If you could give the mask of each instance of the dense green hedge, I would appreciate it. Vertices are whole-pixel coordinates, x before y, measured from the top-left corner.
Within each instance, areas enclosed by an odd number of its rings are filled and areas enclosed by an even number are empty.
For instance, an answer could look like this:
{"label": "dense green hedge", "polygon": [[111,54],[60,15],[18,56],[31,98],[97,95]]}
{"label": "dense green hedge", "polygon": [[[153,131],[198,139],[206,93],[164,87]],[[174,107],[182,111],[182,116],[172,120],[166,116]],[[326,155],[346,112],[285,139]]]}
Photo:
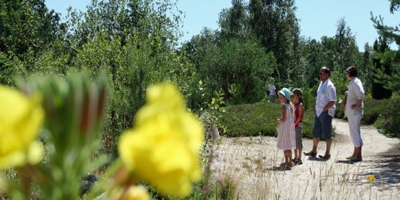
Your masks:
{"label": "dense green hedge", "polygon": [[[226,108],[226,112],[221,114],[223,115],[220,119],[221,124],[225,129],[222,134],[226,135],[228,137],[251,136],[272,136],[276,135],[277,127],[277,120],[280,116],[280,111],[281,105],[278,103],[272,103],[262,102],[260,103],[250,104],[230,106]],[[312,126],[314,118],[314,113],[306,110],[305,116],[303,122],[304,126],[303,131],[305,137],[312,137]]]}
{"label": "dense green hedge", "polygon": [[[400,98],[396,96],[389,99],[385,99],[379,100],[368,98],[364,100],[364,115],[361,121],[362,125],[373,125],[381,131],[381,132],[393,137],[400,137]],[[335,114],[335,117],[345,119],[344,114],[344,109],[342,106],[338,106],[337,111]]]}
{"label": "dense green hedge", "polygon": [[[393,104],[394,98],[393,100],[389,99],[380,100],[370,99],[369,98],[364,100],[364,115],[361,121],[361,124],[366,125],[370,125],[374,124],[376,120],[380,117],[389,118],[391,112],[392,106],[388,106],[392,104]],[[335,117],[341,119],[345,119],[344,112],[344,108],[342,105],[338,105],[335,113]]]}
{"label": "dense green hedge", "polygon": [[[259,103],[230,106],[226,108],[226,112],[220,117],[220,125],[224,127],[222,134],[228,137],[253,136],[273,136],[276,134],[277,126],[277,120],[280,116],[280,103],[273,103],[261,102]],[[391,98],[393,99],[378,100],[367,98],[364,102],[364,115],[361,122],[364,125],[373,125],[379,129],[382,132],[391,136],[400,136],[400,98]],[[315,115],[314,112],[314,105],[312,102],[309,108],[306,112],[303,121],[303,136],[307,138],[312,138],[312,128]],[[337,104],[337,109],[335,113],[335,118],[344,119],[344,109],[342,104]]]}

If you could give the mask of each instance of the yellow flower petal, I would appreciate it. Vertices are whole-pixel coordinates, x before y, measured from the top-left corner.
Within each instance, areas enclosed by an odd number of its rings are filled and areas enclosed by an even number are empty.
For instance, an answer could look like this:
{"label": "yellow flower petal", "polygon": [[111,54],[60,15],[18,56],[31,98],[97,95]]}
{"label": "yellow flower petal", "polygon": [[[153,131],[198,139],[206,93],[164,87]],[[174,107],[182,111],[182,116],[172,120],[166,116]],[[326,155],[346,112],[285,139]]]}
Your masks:
{"label": "yellow flower petal", "polygon": [[129,188],[121,187],[114,188],[112,191],[108,191],[111,193],[109,195],[108,192],[103,194],[103,195],[107,196],[100,199],[115,200],[122,200],[120,199],[127,200],[151,200],[151,198],[145,187],[141,186],[131,185],[133,186],[129,186]]}
{"label": "yellow flower petal", "polygon": [[125,131],[120,138],[118,147],[121,158],[129,170],[133,171],[135,177],[149,182],[158,188],[163,194],[183,197],[190,194],[192,182],[199,181],[201,177],[200,166],[200,152],[203,139],[203,129],[198,120],[194,115],[187,112],[184,106],[183,98],[174,86],[167,83],[158,85],[148,88],[148,103],[140,109],[135,117],[135,128]]}
{"label": "yellow flower petal", "polygon": [[141,186],[131,186],[127,191],[124,199],[127,200],[149,200],[151,199],[150,196],[145,188]]}
{"label": "yellow flower petal", "polygon": [[175,109],[175,108],[180,109],[184,106],[184,101],[182,96],[179,92],[174,85],[167,83],[162,83],[164,84],[153,85],[155,86],[150,86],[147,91],[147,103],[148,105],[157,104],[164,104],[168,107]]}
{"label": "yellow flower petal", "polygon": [[30,146],[35,138],[36,138],[44,117],[44,113],[40,105],[40,96],[37,94],[29,98],[25,96],[17,90],[4,86],[0,86],[0,109],[2,113],[0,116],[0,168],[22,165],[28,162],[31,164],[38,162],[38,156],[41,153],[37,145],[33,144],[35,146],[31,147]]}
{"label": "yellow flower petal", "polygon": [[376,179],[374,175],[367,175],[366,179],[370,182],[376,181]]}
{"label": "yellow flower petal", "polygon": [[0,157],[0,169],[12,166],[21,166],[25,164],[30,164],[32,165],[37,163],[42,159],[43,151],[43,147],[40,142],[34,141],[25,149],[21,149],[21,151],[16,151],[12,153],[5,156]]}

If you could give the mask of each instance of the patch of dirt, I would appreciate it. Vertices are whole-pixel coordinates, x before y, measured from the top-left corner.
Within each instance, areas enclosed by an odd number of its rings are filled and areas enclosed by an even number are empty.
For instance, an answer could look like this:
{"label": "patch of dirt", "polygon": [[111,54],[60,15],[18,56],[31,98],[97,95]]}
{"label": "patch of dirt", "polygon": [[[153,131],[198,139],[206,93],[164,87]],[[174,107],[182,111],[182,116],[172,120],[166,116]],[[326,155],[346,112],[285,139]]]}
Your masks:
{"label": "patch of dirt", "polygon": [[[294,167],[290,170],[283,170],[276,167],[284,161],[283,152],[276,149],[276,137],[223,138],[217,151],[219,172],[221,177],[229,177],[230,183],[237,185],[236,194],[239,199],[343,199],[400,199],[400,146],[399,139],[387,137],[381,134],[372,126],[362,126],[361,131],[364,143],[363,150],[363,161],[352,163],[344,158],[351,155],[354,148],[349,135],[347,122],[342,120],[334,119],[333,124],[337,134],[333,141],[330,160],[324,161],[317,158],[302,157],[303,164]],[[303,139],[304,152],[312,149],[312,139]],[[323,154],[325,150],[325,141],[320,141],[317,154]],[[371,181],[367,180],[367,175],[373,175],[377,180]]]}

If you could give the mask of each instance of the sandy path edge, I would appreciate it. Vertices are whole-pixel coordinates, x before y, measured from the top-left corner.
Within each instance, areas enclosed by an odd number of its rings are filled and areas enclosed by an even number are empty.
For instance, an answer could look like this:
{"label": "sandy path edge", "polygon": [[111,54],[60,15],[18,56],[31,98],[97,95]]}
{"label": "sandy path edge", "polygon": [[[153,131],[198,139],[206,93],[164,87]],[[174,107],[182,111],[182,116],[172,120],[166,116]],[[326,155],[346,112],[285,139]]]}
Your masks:
{"label": "sandy path edge", "polygon": [[[283,160],[283,152],[276,149],[276,137],[268,137],[223,138],[217,152],[219,163],[217,167],[221,177],[228,177],[237,185],[237,194],[240,199],[400,199],[400,151],[399,138],[389,138],[381,134],[372,126],[362,126],[361,131],[364,142],[363,151],[363,162],[349,163],[345,158],[353,152],[353,146],[349,136],[347,122],[339,119],[333,119],[333,125],[337,134],[333,141],[330,160],[324,161],[303,156],[303,165],[296,166],[290,170],[282,171],[276,170],[273,166],[278,166]],[[303,139],[304,151],[309,151],[312,146],[312,139]],[[321,141],[318,148],[318,154],[323,154],[325,150],[325,142]],[[371,183],[366,180],[366,175],[374,175],[377,180]]]}

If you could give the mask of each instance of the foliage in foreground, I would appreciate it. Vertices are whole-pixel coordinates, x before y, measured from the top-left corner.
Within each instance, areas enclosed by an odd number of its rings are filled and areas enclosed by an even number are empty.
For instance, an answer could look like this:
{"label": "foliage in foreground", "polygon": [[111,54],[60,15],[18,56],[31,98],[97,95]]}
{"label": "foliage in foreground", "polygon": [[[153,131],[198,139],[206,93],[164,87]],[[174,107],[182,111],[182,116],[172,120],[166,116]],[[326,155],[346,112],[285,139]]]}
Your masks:
{"label": "foliage in foreground", "polygon": [[[135,115],[134,127],[123,132],[118,143],[119,157],[106,167],[105,163],[110,162],[105,155],[99,155],[101,140],[101,130],[105,109],[107,92],[106,79],[102,78],[95,84],[91,83],[87,75],[74,74],[68,76],[66,80],[52,76],[33,79],[21,85],[22,92],[16,89],[0,85],[1,109],[4,113],[0,120],[0,197],[15,199],[139,199],[151,199],[146,187],[139,183],[148,182],[164,196],[170,196],[181,198],[189,196],[192,191],[192,184],[201,180],[200,152],[203,142],[203,128],[196,117],[187,111],[183,96],[173,84],[167,82],[148,87],[146,91],[146,103]],[[82,177],[86,177],[86,173],[94,173],[101,167],[105,168],[102,178],[88,194],[84,195],[79,184]],[[6,176],[8,171],[15,176]]]}

